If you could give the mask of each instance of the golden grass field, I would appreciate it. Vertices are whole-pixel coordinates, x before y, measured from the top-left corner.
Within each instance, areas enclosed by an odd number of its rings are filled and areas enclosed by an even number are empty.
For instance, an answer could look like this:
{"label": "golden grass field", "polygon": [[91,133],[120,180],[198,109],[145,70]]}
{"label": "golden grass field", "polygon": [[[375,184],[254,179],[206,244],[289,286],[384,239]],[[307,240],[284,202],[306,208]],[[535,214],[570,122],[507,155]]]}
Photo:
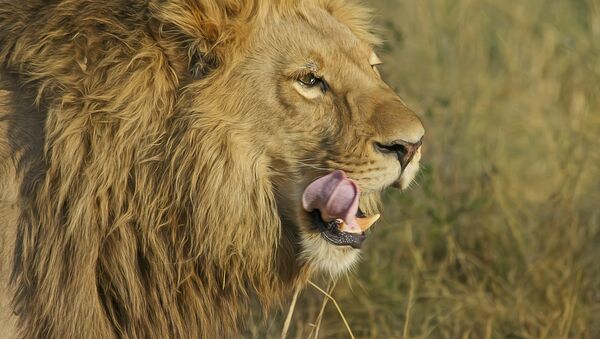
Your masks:
{"label": "golden grass field", "polygon": [[[364,249],[363,261],[352,274],[340,279],[332,292],[355,338],[600,338],[600,0],[508,0],[371,0],[386,42],[379,53],[386,64],[381,68],[385,78],[422,117],[427,129],[424,150],[424,166],[416,184],[408,192],[387,191],[383,220],[372,231]],[[325,296],[310,285],[300,294],[287,338],[348,338],[349,332],[333,302],[327,302],[319,324],[319,315]],[[274,313],[266,322],[256,322],[249,330],[249,337],[280,337],[285,310]],[[322,289],[328,289],[328,279],[314,280]]]}

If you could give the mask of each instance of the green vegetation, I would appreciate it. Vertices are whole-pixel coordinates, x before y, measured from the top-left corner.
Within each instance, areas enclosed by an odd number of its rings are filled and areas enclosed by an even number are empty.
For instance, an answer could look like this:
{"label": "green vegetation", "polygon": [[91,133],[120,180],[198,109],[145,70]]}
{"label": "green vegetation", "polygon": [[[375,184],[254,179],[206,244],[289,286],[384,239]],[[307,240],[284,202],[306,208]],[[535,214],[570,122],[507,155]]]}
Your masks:
{"label": "green vegetation", "polygon": [[[339,280],[332,293],[356,338],[600,338],[600,4],[599,0],[563,1],[539,0],[426,0],[422,1],[380,0],[371,2],[387,41],[380,52],[384,77],[423,118],[427,131],[422,172],[417,182],[408,192],[387,191],[383,221],[374,227],[365,246],[363,260],[354,273]],[[325,296],[309,285],[300,295],[288,338],[309,338]],[[334,303],[327,303],[319,330],[319,338],[350,337]],[[280,336],[285,310],[264,323],[257,323],[250,329],[254,336]],[[327,279],[313,281],[326,290]]]}

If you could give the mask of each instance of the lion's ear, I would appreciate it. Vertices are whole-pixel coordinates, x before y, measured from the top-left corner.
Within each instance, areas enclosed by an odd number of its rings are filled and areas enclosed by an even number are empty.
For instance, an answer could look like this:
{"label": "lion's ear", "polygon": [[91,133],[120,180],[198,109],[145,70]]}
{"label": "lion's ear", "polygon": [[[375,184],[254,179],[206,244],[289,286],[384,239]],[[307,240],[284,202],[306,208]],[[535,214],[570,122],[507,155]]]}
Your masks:
{"label": "lion's ear", "polygon": [[155,22],[153,30],[163,45],[174,46],[178,49],[180,56],[186,58],[187,70],[193,78],[200,79],[224,63],[228,56],[225,52],[226,46],[235,43],[234,39],[238,39],[244,35],[237,31],[244,28],[244,18],[251,17],[253,10],[252,1],[234,0],[151,0],[149,5],[151,16],[151,20]]}

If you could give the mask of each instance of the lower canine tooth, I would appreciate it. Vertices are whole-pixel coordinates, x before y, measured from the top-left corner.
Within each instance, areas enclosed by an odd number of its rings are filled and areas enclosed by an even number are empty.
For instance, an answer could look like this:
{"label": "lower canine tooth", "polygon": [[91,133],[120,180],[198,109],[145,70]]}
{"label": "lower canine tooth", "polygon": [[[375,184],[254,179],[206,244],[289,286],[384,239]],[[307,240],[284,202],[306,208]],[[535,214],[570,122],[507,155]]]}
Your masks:
{"label": "lower canine tooth", "polygon": [[359,218],[357,218],[357,222],[360,227],[361,231],[365,231],[369,228],[380,218],[380,214],[376,214],[369,217]]}
{"label": "lower canine tooth", "polygon": [[365,217],[363,218],[357,217],[356,220],[359,227],[359,229],[349,227],[345,222],[341,221],[339,223],[339,229],[342,231],[350,233],[360,233],[365,231],[371,227],[380,217],[380,214],[376,214],[369,217]]}
{"label": "lower canine tooth", "polygon": [[362,231],[361,229],[356,227],[357,226],[352,227],[342,221],[342,222],[339,226],[339,230],[344,232],[351,233],[359,234],[363,232]]}

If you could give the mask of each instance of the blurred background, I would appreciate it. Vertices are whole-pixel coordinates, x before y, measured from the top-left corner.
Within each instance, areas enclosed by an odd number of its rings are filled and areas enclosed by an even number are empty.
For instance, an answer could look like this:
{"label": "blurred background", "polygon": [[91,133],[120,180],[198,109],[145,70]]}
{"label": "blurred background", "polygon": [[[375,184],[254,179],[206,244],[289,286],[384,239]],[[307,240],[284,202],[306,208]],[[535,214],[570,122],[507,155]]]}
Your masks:
{"label": "blurred background", "polygon": [[[426,127],[423,168],[415,184],[407,192],[387,191],[384,215],[366,241],[362,261],[354,272],[338,280],[335,288],[325,279],[312,281],[334,299],[338,306],[311,285],[300,294],[287,338],[350,338],[349,328],[356,338],[600,338],[600,0],[371,0],[368,5],[374,8],[385,42],[379,53],[385,64],[380,69],[384,77],[422,118]],[[280,337],[286,309],[250,327],[250,337]]]}

